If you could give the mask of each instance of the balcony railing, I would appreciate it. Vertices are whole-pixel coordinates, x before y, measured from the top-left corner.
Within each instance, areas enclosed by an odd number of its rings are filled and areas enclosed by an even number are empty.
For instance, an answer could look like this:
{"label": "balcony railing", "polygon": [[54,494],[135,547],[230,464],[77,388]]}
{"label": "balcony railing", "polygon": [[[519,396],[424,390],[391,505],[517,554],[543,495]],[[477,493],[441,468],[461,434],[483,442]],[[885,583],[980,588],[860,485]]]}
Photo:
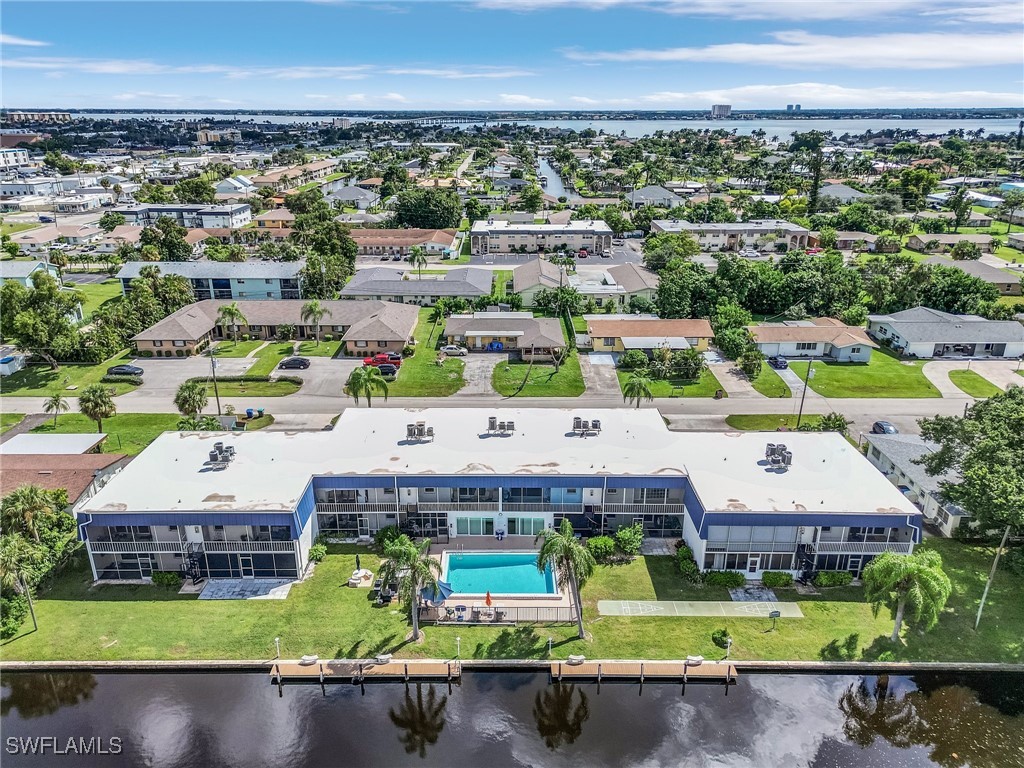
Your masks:
{"label": "balcony railing", "polygon": [[639,515],[654,514],[683,514],[685,511],[685,506],[680,503],[652,504],[651,503],[635,504],[621,503],[623,504],[611,503],[604,503],[604,514],[635,514]]}
{"label": "balcony railing", "polygon": [[819,542],[808,545],[808,552],[820,554],[880,554],[886,552],[893,552],[899,554],[907,554],[911,552],[912,542]]}
{"label": "balcony railing", "polygon": [[417,505],[420,512],[469,512],[492,511],[497,512],[499,508],[498,501],[492,502],[421,502]]}
{"label": "balcony railing", "polygon": [[226,552],[237,553],[260,552],[281,552],[290,553],[294,551],[293,541],[247,541],[234,540],[230,541],[203,541],[203,549],[207,552]]}
{"label": "balcony railing", "polygon": [[502,505],[502,510],[507,513],[538,512],[551,512],[563,514],[582,514],[585,506],[581,503],[560,503],[538,502],[517,503],[505,502]]}
{"label": "balcony railing", "polygon": [[395,513],[399,510],[396,502],[374,503],[365,503],[361,502],[355,503],[316,502],[316,510],[318,514],[359,513]]}
{"label": "balcony railing", "polygon": [[89,540],[89,547],[94,554],[128,553],[159,553],[163,552],[182,553],[184,545],[180,542],[166,541],[105,541]]}
{"label": "balcony railing", "polygon": [[708,553],[714,552],[763,553],[796,553],[797,543],[793,541],[783,542],[735,542],[713,541],[709,540],[704,551]]}

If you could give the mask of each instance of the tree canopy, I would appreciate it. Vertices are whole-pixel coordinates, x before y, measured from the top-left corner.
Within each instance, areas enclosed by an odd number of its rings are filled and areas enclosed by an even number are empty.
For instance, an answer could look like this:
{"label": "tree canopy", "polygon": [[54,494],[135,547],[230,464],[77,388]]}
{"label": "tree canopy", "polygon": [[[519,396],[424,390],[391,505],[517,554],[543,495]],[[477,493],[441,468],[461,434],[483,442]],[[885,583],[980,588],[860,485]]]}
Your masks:
{"label": "tree canopy", "polygon": [[414,188],[402,191],[398,194],[395,206],[394,223],[400,227],[431,229],[457,229],[462,219],[462,204],[455,190],[440,188]]}

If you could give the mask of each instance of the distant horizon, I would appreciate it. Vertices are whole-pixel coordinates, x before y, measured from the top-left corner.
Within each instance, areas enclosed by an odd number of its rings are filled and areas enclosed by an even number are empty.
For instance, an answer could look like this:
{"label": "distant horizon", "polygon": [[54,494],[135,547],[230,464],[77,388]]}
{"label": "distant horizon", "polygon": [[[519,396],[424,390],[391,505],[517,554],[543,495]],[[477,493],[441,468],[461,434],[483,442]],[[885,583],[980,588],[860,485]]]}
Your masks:
{"label": "distant horizon", "polygon": [[[488,109],[407,107],[403,109],[385,108],[343,109],[266,107],[182,106],[178,107],[136,106],[40,107],[2,106],[2,112],[68,112],[73,114],[94,112],[139,113],[199,113],[210,112],[220,114],[294,114],[360,116],[399,114],[532,115],[635,115],[642,114],[648,119],[657,119],[658,115],[670,116],[683,115],[708,115],[710,120],[711,108],[667,109],[582,109],[573,107],[537,109]],[[750,114],[769,114],[793,117],[835,112],[856,113],[884,112],[890,114],[905,112],[921,113],[958,111],[971,112],[1006,112],[1008,117],[1020,116],[1024,119],[1024,106],[987,107],[983,106],[956,106],[904,107],[883,106],[865,107],[802,107],[791,111],[784,108],[746,108],[729,104],[734,113],[730,116],[713,118],[717,121],[739,120]],[[957,119],[948,115],[936,119]]]}

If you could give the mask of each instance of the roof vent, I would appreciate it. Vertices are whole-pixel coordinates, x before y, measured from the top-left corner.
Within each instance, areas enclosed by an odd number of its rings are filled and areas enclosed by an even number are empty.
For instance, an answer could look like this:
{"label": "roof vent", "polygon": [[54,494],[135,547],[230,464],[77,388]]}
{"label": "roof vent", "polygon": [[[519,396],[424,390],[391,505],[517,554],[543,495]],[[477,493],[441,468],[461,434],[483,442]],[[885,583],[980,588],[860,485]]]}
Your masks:
{"label": "roof vent", "polygon": [[768,443],[765,452],[765,459],[771,466],[785,469],[792,465],[792,454],[787,448],[786,444],[778,444]]}
{"label": "roof vent", "polygon": [[580,417],[574,417],[572,429],[573,433],[581,437],[585,437],[600,434],[602,427],[600,419],[585,420]]}

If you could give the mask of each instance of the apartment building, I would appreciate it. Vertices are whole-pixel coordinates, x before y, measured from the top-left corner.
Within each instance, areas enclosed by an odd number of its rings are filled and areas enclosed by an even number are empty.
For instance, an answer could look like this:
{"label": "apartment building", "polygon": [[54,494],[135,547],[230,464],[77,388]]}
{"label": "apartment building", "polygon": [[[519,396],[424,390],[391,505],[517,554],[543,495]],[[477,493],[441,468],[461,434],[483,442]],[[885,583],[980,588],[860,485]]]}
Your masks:
{"label": "apartment building", "polygon": [[786,433],[786,445],[773,444],[774,434],[669,432],[657,411],[621,409],[388,409],[346,409],[334,430],[323,432],[165,433],[96,493],[74,508],[95,579],[147,579],[154,571],[183,569],[209,578],[296,577],[307,569],[309,548],[317,535],[365,538],[389,524],[444,544],[503,533],[502,545],[512,549],[532,546],[536,533],[568,519],[581,536],[593,536],[639,522],[648,537],[685,540],[702,569],[735,569],[756,580],[765,571],[845,570],[857,574],[880,552],[910,553],[921,535],[922,513],[838,433]]}
{"label": "apartment building", "polygon": [[[268,261],[222,262],[199,261],[195,262],[161,262],[156,265],[163,274],[178,274],[189,280],[198,301],[206,299],[300,299],[299,274],[305,262],[272,262]],[[121,281],[123,294],[127,294],[131,289],[131,283],[145,266],[155,266],[149,262],[127,262],[115,276]]]}
{"label": "apartment building", "polygon": [[788,250],[808,247],[810,231],[803,227],[784,220],[754,220],[745,222],[725,223],[693,223],[683,220],[654,220],[651,227],[652,233],[666,232],[671,233],[688,233],[697,239],[703,251],[738,251],[745,247],[764,247],[774,251],[781,246]]}
{"label": "apartment building", "polygon": [[8,170],[24,166],[29,165],[29,155],[28,150],[21,148],[6,148],[0,150],[0,170]]}
{"label": "apartment building", "polygon": [[168,217],[187,228],[200,228],[204,229],[219,228],[238,229],[252,222],[252,214],[250,206],[245,203],[220,205],[190,204],[146,204],[119,206],[110,210],[124,216],[127,224],[138,226],[152,226],[160,217]]}
{"label": "apartment building", "polygon": [[474,222],[470,233],[472,254],[548,251],[568,250],[573,251],[585,250],[594,254],[600,254],[611,248],[612,231],[606,223],[600,220],[580,220],[559,224],[516,223],[495,219]]}

